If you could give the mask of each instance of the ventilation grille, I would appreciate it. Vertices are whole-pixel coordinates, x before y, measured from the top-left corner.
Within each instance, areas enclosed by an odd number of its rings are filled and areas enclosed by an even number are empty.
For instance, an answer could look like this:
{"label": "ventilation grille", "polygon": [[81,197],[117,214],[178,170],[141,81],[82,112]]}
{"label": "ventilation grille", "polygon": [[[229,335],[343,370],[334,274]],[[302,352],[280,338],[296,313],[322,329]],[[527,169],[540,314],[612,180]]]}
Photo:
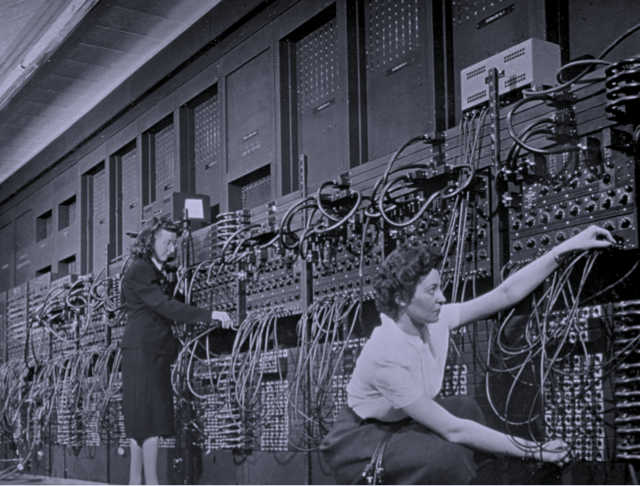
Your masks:
{"label": "ventilation grille", "polygon": [[122,180],[122,200],[124,204],[136,203],[138,199],[138,189],[139,185],[137,165],[137,149],[135,148],[121,156]]}
{"label": "ventilation grille", "polygon": [[419,23],[419,0],[370,0],[368,12],[369,18],[369,29],[367,35],[367,69],[371,71],[393,67],[411,51],[418,48],[421,33]]}
{"label": "ventilation grille", "polygon": [[473,103],[488,97],[487,91],[486,90],[474,94],[467,97],[467,103]]}
{"label": "ventilation grille", "polygon": [[508,88],[515,86],[523,81],[525,81],[527,77],[526,73],[522,73],[516,76],[512,76],[508,79],[505,82],[505,87]]}
{"label": "ventilation grille", "polygon": [[526,54],[526,50],[525,48],[521,48],[504,56],[504,63],[507,63],[525,55]]}
{"label": "ventilation grille", "polygon": [[486,64],[482,66],[467,73],[466,74],[466,79],[468,80],[483,74],[486,73]]}
{"label": "ventilation grille", "polygon": [[196,166],[204,166],[206,169],[218,161],[220,154],[220,122],[219,103],[218,96],[216,95],[195,107],[194,112],[194,153]]}
{"label": "ventilation grille", "polygon": [[171,124],[159,131],[154,137],[155,147],[155,166],[156,184],[160,184],[172,178],[174,174],[175,141],[174,138],[174,126],[172,122]]}
{"label": "ventilation grille", "polygon": [[337,35],[336,22],[334,18],[309,34],[296,43],[296,60],[298,105],[300,109],[316,105],[320,100],[324,100],[336,90],[338,74],[338,70],[336,50]]}

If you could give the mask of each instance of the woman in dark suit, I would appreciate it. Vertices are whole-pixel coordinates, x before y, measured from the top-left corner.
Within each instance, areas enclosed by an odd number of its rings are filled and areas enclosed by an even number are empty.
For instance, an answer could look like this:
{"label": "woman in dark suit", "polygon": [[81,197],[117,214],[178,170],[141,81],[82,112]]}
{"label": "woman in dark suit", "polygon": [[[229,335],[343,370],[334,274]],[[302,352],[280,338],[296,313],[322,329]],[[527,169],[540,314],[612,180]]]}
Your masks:
{"label": "woman in dark suit", "polygon": [[142,484],[143,470],[146,484],[158,484],[157,461],[159,437],[175,436],[173,397],[170,377],[172,362],[175,356],[174,342],[171,326],[174,321],[190,324],[218,321],[225,328],[231,328],[232,321],[227,313],[207,310],[185,304],[173,298],[168,288],[165,267],[166,263],[175,256],[176,242],[179,226],[169,219],[154,216],[145,223],[131,250],[133,261],[127,269],[122,280],[122,291],[127,311],[127,322],[121,345],[122,350],[123,410],[126,436],[130,439],[131,454],[130,473],[130,484]]}

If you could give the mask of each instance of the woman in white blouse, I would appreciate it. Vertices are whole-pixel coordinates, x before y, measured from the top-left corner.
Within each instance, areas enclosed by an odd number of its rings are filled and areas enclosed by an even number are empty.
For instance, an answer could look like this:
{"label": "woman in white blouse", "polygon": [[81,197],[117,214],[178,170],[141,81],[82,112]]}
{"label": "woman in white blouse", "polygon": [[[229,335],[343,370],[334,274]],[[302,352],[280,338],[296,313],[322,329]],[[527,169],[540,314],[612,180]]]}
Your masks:
{"label": "woman in white blouse", "polygon": [[332,430],[324,439],[321,449],[329,463],[338,484],[350,483],[359,478],[378,445],[398,423],[404,425],[389,440],[384,457],[385,481],[400,484],[468,484],[475,476],[477,468],[473,460],[474,450],[564,465],[570,460],[568,448],[562,441],[556,440],[541,444],[512,437],[485,426],[483,415],[475,401],[468,397],[435,398],[440,391],[451,330],[486,318],[515,305],[539,286],[571,252],[608,247],[616,242],[607,230],[593,226],[564,242],[511,276],[497,288],[471,301],[446,305],[440,285],[439,266],[443,257],[428,247],[403,246],[392,252],[381,267],[375,287],[377,308],[381,313],[382,324],[374,330],[357,361],[351,381],[347,387],[348,405],[340,413]]}

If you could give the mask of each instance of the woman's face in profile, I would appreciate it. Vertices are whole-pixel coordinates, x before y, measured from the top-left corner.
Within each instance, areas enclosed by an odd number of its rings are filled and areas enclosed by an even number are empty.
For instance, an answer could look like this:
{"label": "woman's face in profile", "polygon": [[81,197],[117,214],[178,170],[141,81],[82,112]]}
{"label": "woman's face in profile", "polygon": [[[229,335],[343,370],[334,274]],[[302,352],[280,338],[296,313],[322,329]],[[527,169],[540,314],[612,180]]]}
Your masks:
{"label": "woman's face in profile", "polygon": [[154,236],[154,254],[159,263],[165,263],[174,254],[176,247],[176,241],[177,237],[176,233],[171,232],[164,229],[159,229]]}
{"label": "woman's face in profile", "polygon": [[440,275],[438,271],[434,269],[418,283],[418,284],[411,300],[405,309],[407,314],[415,324],[433,323],[438,321],[441,307],[446,302],[440,286],[441,284]]}

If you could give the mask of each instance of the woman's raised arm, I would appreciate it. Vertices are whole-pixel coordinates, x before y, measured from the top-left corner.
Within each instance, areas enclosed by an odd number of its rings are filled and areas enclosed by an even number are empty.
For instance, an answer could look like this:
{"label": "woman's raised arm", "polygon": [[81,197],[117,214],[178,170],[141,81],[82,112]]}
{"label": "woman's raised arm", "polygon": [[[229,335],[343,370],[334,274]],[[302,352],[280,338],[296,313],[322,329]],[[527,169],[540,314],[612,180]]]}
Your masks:
{"label": "woman's raised arm", "polygon": [[461,304],[459,326],[484,319],[503,310],[514,306],[532,292],[559,266],[559,262],[568,254],[575,251],[583,251],[607,248],[616,243],[610,232],[605,229],[595,226],[591,226],[575,236],[557,246],[512,275],[495,289],[475,299]]}

